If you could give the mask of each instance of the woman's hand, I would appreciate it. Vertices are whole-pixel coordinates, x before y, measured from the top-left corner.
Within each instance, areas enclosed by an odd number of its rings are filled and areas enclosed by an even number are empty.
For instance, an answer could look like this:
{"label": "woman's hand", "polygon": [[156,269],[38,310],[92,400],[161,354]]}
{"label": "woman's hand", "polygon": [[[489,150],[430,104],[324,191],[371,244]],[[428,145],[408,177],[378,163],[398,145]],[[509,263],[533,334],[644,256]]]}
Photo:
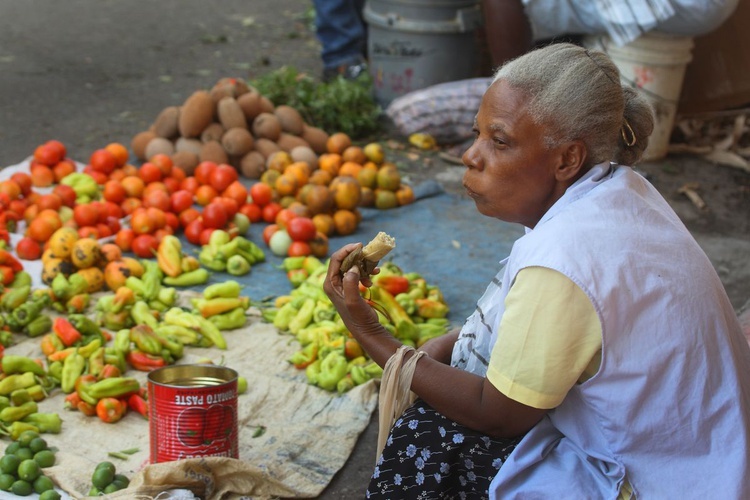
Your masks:
{"label": "woman's hand", "polygon": [[341,265],[346,256],[361,246],[361,243],[346,245],[332,255],[323,288],[337,310],[348,329],[356,336],[361,334],[376,333],[382,333],[382,327],[378,320],[377,314],[361,296],[359,286],[360,282],[367,287],[373,286],[369,276],[361,277],[357,265],[341,275]]}

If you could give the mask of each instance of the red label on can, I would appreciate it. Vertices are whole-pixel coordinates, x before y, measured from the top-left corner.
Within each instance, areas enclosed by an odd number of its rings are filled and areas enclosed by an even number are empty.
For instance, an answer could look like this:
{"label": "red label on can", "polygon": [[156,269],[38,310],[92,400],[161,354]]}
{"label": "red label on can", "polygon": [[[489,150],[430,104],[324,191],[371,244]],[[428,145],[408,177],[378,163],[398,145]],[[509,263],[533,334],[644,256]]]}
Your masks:
{"label": "red label on can", "polygon": [[189,458],[212,456],[238,458],[237,391],[237,373],[225,367],[209,367],[196,364],[192,370],[189,365],[176,365],[159,369],[149,374],[149,391],[151,464]]}

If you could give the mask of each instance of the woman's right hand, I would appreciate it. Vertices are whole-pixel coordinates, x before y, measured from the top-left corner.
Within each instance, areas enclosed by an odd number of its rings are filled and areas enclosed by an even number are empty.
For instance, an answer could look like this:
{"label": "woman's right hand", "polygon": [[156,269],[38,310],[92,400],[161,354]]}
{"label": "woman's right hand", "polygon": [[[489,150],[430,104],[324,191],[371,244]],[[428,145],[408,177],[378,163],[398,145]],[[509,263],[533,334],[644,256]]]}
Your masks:
{"label": "woman's right hand", "polygon": [[370,287],[372,283],[369,276],[361,277],[358,266],[354,266],[342,275],[341,270],[341,265],[346,256],[361,246],[361,243],[346,245],[332,254],[323,288],[337,310],[347,328],[355,335],[374,333],[382,333],[383,329],[378,320],[377,314],[372,308],[362,297],[360,293],[360,280],[364,286]]}

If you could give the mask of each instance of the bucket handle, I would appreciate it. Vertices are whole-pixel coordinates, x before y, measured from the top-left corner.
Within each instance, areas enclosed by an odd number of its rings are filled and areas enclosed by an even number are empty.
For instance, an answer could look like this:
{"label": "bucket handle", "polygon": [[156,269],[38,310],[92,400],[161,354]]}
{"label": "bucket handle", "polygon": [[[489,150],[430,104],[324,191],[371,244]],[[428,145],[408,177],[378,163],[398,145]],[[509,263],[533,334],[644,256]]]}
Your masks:
{"label": "bucket handle", "polygon": [[398,14],[394,13],[387,13],[381,14],[374,11],[368,2],[363,10],[363,17],[369,24],[373,24],[381,27],[402,31],[422,33],[462,33],[470,31],[482,25],[482,15],[479,5],[462,9],[457,9],[455,18],[450,20],[424,22],[426,21],[416,21],[404,18]]}

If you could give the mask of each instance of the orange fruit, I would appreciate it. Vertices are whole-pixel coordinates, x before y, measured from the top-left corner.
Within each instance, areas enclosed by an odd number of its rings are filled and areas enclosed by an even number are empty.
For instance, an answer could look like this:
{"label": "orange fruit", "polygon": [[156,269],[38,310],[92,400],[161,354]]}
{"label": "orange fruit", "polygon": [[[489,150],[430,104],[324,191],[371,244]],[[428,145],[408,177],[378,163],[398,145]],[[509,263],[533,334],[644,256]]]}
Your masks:
{"label": "orange fruit", "polygon": [[396,192],[396,196],[398,201],[399,206],[406,205],[415,202],[415,196],[413,190],[410,185],[402,184]]}
{"label": "orange fruit", "polygon": [[127,176],[120,181],[125,190],[128,198],[141,198],[142,195],[145,188],[145,184],[143,180],[139,177],[135,176]]}
{"label": "orange fruit", "polygon": [[318,168],[331,174],[333,178],[336,177],[343,162],[341,155],[336,153],[325,153],[320,156],[318,162]]}
{"label": "orange fruit", "polygon": [[283,174],[277,178],[274,184],[274,186],[279,196],[293,196],[296,192],[299,185],[297,179],[294,175],[290,174]]}
{"label": "orange fruit", "polygon": [[359,173],[363,168],[361,164],[349,161],[343,163],[339,171],[339,176],[346,176],[350,177],[357,178]]}
{"label": "orange fruit", "polygon": [[361,187],[355,178],[343,176],[344,177],[338,177],[332,181],[330,188],[333,194],[335,206],[340,209],[352,210],[358,206],[361,198]]}
{"label": "orange fruit", "polygon": [[142,202],[140,198],[134,197],[127,197],[120,205],[120,206],[124,215],[129,215],[133,213],[136,209],[142,207]]}
{"label": "orange fruit", "polygon": [[119,204],[123,202],[127,196],[127,193],[120,181],[114,180],[110,180],[105,183],[102,195],[105,200]]}
{"label": "orange fruit", "polygon": [[42,165],[36,165],[31,168],[31,174],[33,186],[38,187],[48,187],[55,182],[55,176],[53,171],[50,167]]}
{"label": "orange fruit", "polygon": [[330,184],[334,176],[330,172],[319,169],[313,171],[308,181],[309,184],[313,184],[326,186]]}
{"label": "orange fruit", "polygon": [[32,220],[25,235],[40,243],[46,242],[56,230],[54,223],[50,219],[38,217]]}
{"label": "orange fruit", "polygon": [[332,235],[334,233],[335,227],[333,216],[327,213],[320,213],[313,216],[312,220],[317,230],[318,231],[328,236]]}
{"label": "orange fruit", "polygon": [[352,145],[351,139],[346,133],[342,132],[337,132],[331,135],[330,135],[326,142],[326,148],[327,152],[331,153],[335,153],[342,154],[344,150],[345,150]]}
{"label": "orange fruit", "polygon": [[146,210],[138,210],[132,214],[130,225],[136,235],[141,234],[147,234],[151,233],[157,229],[156,223]]}
{"label": "orange fruit", "polygon": [[8,179],[0,182],[0,193],[8,194],[7,195],[11,201],[19,198],[22,193],[22,189],[20,185],[15,181],[11,179]]}
{"label": "orange fruit", "polygon": [[336,234],[341,235],[348,235],[353,233],[356,229],[358,225],[357,216],[352,210],[340,209],[333,214],[333,221]]}
{"label": "orange fruit", "polygon": [[358,173],[356,177],[361,186],[369,188],[375,188],[377,184],[377,170],[369,168],[362,168]]}
{"label": "orange fruit", "polygon": [[290,174],[294,176],[297,180],[298,186],[302,186],[308,183],[310,175],[310,169],[309,165],[305,162],[295,162],[286,167],[283,174]]}
{"label": "orange fruit", "polygon": [[352,145],[348,147],[341,153],[342,159],[345,162],[349,161],[357,163],[361,165],[368,161],[368,159],[361,147]]}
{"label": "orange fruit", "polygon": [[284,172],[285,168],[293,163],[293,160],[289,152],[284,151],[276,151],[269,156],[266,162],[266,166],[267,170],[276,170],[280,172]]}
{"label": "orange fruit", "polygon": [[116,161],[116,167],[122,167],[127,161],[129,157],[129,153],[126,147],[120,143],[114,142],[107,145],[104,149],[110,152],[114,157]]}
{"label": "orange fruit", "polygon": [[207,184],[205,184],[198,187],[195,192],[195,199],[197,204],[201,206],[205,206],[207,205],[218,196],[219,193],[211,186]]}

